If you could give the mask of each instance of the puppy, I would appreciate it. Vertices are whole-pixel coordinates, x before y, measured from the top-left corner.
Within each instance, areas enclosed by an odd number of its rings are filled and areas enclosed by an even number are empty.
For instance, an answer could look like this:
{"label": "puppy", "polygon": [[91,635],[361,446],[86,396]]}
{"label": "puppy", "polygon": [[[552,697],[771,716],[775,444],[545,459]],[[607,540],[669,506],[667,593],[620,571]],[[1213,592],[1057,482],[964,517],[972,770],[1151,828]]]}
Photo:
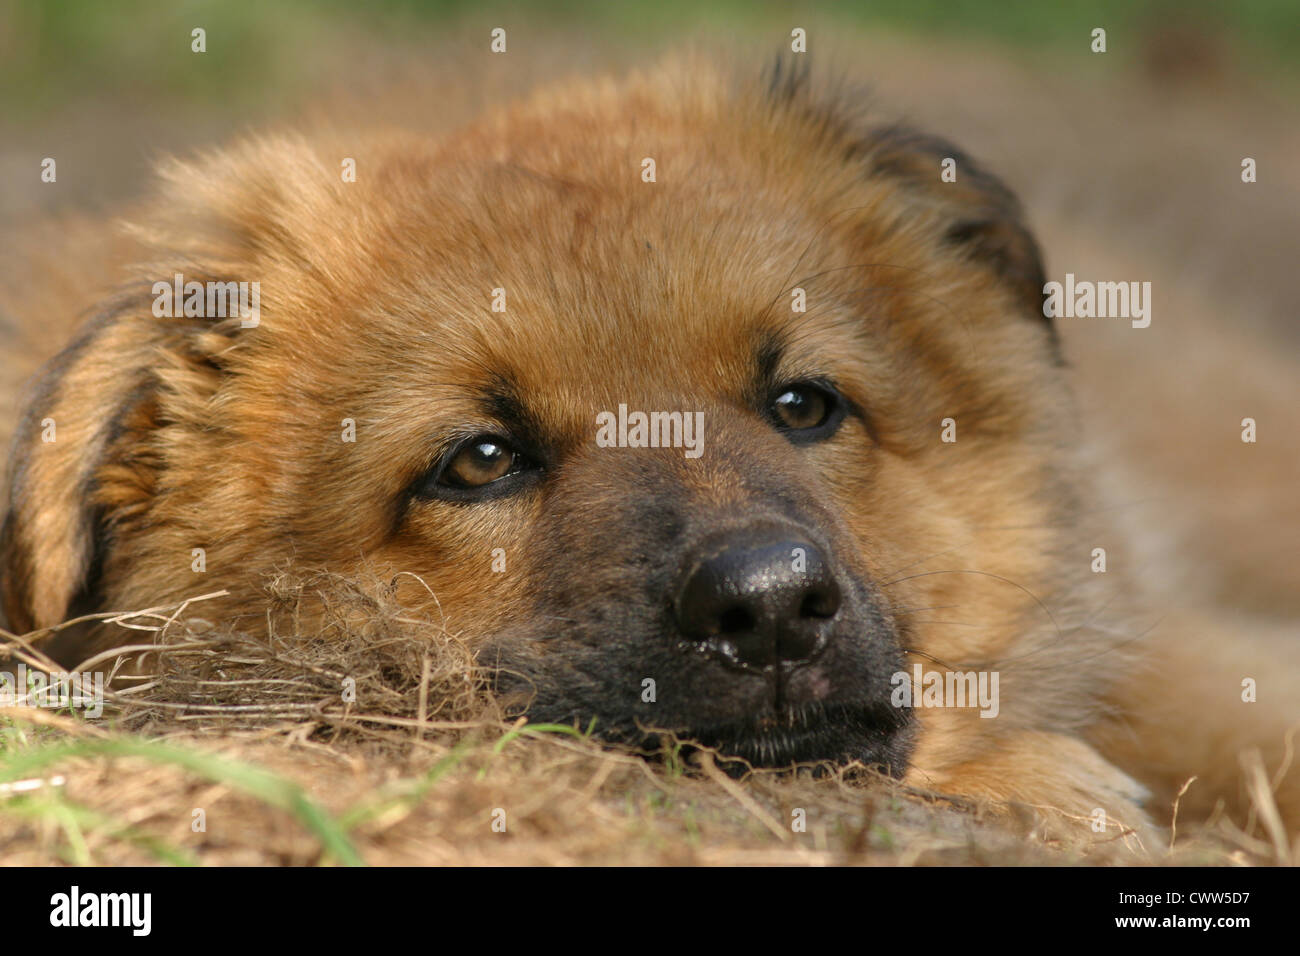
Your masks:
{"label": "puppy", "polygon": [[[1043,308],[1045,276],[1039,250],[1012,192],[949,143],[866,115],[785,67],[754,78],[686,59],[619,82],[576,83],[543,92],[446,138],[259,138],[196,161],[170,163],[155,201],[136,218],[137,254],[78,335],[39,375],[14,438],[0,551],[0,592],[10,630],[32,633],[88,611],[156,606],[224,587],[223,616],[247,629],[261,626],[266,578],[287,564],[392,580],[403,603],[437,602],[450,628],[472,643],[503,697],[536,720],[591,723],[611,741],[668,731],[755,766],[862,762],[921,787],[1056,810],[1085,830],[1100,807],[1114,825],[1142,827],[1193,773],[1217,778],[1199,803],[1243,805],[1235,754],[1253,745],[1277,768],[1289,717],[1284,706],[1233,707],[1237,671],[1156,642],[1129,621],[1126,599],[1090,570],[1091,548],[1110,539],[1088,485],[1059,342]],[[69,660],[117,636],[93,630],[50,649]],[[1153,681],[1153,661],[1167,673],[1204,675],[1201,685]],[[1284,812],[1295,811],[1294,773],[1278,790]]]}

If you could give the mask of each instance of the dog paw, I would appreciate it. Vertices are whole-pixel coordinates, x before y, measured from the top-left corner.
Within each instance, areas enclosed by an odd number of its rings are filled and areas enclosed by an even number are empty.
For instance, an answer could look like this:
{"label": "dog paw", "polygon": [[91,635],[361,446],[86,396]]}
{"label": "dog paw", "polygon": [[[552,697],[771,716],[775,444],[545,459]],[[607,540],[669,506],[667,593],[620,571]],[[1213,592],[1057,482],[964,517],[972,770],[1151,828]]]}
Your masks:
{"label": "dog paw", "polygon": [[1107,761],[1086,743],[1071,736],[1038,732],[1022,732],[998,741],[993,749],[978,754],[955,766],[931,769],[918,765],[907,775],[908,784],[977,799],[984,809],[1043,840],[1089,853],[1117,851],[1124,854],[1148,855],[1161,852],[1166,841],[1161,830],[1152,823],[1143,805],[1150,795],[1142,785]]}

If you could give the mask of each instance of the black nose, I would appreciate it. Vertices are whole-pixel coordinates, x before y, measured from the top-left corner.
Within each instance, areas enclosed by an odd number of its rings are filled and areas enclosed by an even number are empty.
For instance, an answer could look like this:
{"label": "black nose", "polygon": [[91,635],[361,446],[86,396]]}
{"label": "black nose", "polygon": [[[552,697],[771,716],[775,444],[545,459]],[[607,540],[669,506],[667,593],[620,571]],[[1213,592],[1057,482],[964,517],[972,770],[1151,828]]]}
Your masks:
{"label": "black nose", "polygon": [[751,668],[810,662],[825,649],[841,599],[841,590],[819,548],[787,532],[751,531],[729,535],[704,549],[680,589],[675,607],[681,632],[730,665]]}

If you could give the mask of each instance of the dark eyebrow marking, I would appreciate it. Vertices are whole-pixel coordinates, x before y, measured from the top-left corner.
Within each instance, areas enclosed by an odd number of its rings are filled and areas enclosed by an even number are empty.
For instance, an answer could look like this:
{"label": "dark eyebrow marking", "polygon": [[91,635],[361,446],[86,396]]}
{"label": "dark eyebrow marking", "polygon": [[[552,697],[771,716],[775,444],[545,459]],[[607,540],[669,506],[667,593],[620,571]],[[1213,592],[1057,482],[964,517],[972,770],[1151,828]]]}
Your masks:
{"label": "dark eyebrow marking", "polygon": [[783,337],[773,333],[767,333],[763,338],[755,354],[760,375],[769,380],[774,377],[780,363],[785,347]]}
{"label": "dark eyebrow marking", "polygon": [[754,352],[757,372],[755,384],[755,397],[759,405],[766,401],[768,391],[777,383],[776,378],[786,347],[785,335],[774,331],[764,331],[759,333]]}
{"label": "dark eyebrow marking", "polygon": [[540,424],[530,412],[517,387],[511,380],[503,375],[498,374],[478,390],[477,401],[484,414],[500,422],[513,438],[530,444],[540,441],[542,434]]}

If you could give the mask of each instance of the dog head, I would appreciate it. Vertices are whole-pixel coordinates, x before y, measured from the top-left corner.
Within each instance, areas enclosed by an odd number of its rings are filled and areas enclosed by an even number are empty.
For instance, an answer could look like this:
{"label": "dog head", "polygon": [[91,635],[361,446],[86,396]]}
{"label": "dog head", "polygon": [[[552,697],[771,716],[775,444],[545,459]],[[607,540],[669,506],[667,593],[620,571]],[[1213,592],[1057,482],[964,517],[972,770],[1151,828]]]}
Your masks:
{"label": "dog head", "polygon": [[[260,581],[283,562],[401,577],[400,593],[414,604],[434,593],[450,628],[473,642],[505,695],[538,719],[584,722],[626,739],[656,727],[699,739],[756,763],[856,759],[902,771],[914,739],[912,716],[890,701],[894,675],[911,659],[989,662],[1044,636],[1040,596],[1057,589],[1060,515],[1073,499],[1057,436],[1067,404],[1052,327],[1042,318],[1040,256],[1009,191],[950,145],[856,114],[787,71],[759,87],[692,63],[689,84],[673,66],[616,85],[580,84],[543,94],[444,140],[255,141],[195,164],[175,164],[142,232],[156,254],[47,370],[28,407],[13,460],[2,546],[4,611],[17,630],[48,626],[79,610],[154,606],[226,586],[232,611],[257,622]],[[257,316],[186,311],[189,283],[258,283]],[[966,626],[949,626],[942,608],[959,607]]]}

